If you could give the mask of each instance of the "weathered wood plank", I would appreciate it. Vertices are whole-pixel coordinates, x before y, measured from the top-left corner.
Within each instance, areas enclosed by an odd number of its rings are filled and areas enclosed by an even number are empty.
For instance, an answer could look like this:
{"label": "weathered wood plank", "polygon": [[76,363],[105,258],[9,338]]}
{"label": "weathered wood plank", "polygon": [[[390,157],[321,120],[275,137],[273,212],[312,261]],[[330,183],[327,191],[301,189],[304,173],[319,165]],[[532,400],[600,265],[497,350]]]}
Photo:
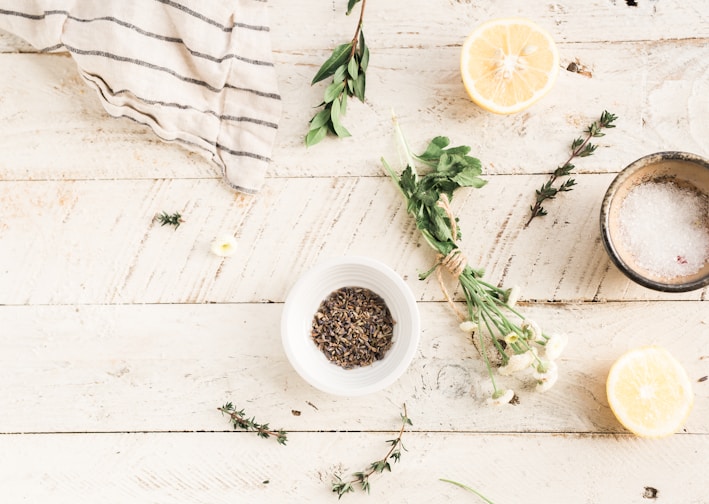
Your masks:
{"label": "weathered wood plank", "polygon": [[[668,0],[661,2],[650,0],[634,2],[634,6],[623,0],[595,0],[591,1],[565,0],[547,3],[542,6],[523,0],[508,1],[503,3],[478,3],[467,0],[409,0],[405,9],[395,2],[373,2],[368,5],[365,18],[366,33],[373,47],[386,47],[404,45],[420,47],[459,44],[475,26],[489,19],[516,16],[533,19],[550,31],[557,42],[606,42],[664,40],[709,37],[709,14],[703,0],[684,2],[680,0]],[[345,42],[353,33],[359,9],[349,17],[345,16],[345,0],[308,5],[288,0],[269,0],[274,49],[326,50],[339,43]],[[30,51],[35,50],[21,39],[0,32],[0,52]]]}
{"label": "weathered wood plank", "polygon": [[[461,43],[474,27],[490,19],[505,17],[525,17],[534,20],[548,30],[557,42],[604,42],[637,41],[700,38],[709,36],[709,15],[704,0],[688,3],[677,0],[659,2],[652,0],[638,1],[634,7],[624,0],[563,0],[541,4],[522,0],[486,3],[469,0],[410,0],[403,9],[401,4],[394,2],[371,2],[366,5],[365,28],[370,47],[410,46],[423,48],[435,45],[442,46]],[[305,8],[300,4],[286,0],[272,0],[271,18],[274,48],[324,49],[346,42],[353,32],[356,21],[355,13],[348,18],[344,14],[346,3],[342,0]]]}
{"label": "weathered wood plank", "polygon": [[[482,111],[467,98],[458,74],[458,47],[451,46],[420,49],[389,49],[371,60],[367,104],[352,101],[345,121],[354,138],[341,140],[329,139],[309,150],[302,145],[308,122],[322,96],[322,86],[309,87],[310,80],[321,60],[315,55],[290,52],[277,55],[280,86],[284,102],[284,112],[269,174],[273,177],[292,176],[366,176],[380,174],[379,156],[392,154],[391,109],[395,110],[414,150],[422,149],[430,138],[443,133],[456,142],[470,145],[489,173],[548,173],[565,160],[569,142],[606,108],[620,116],[617,128],[597,141],[600,147],[596,154],[577,163],[578,172],[616,172],[639,156],[662,150],[685,150],[709,157],[705,140],[709,135],[709,105],[704,98],[709,92],[709,60],[702,57],[706,40],[647,43],[573,44],[561,47],[563,65],[578,58],[594,72],[592,78],[562,70],[553,93],[524,113],[502,117]],[[0,57],[0,176],[4,179],[94,179],[219,177],[218,169],[200,155],[160,141],[146,128],[126,119],[112,119],[102,110],[97,97],[76,74],[74,63],[67,56],[7,54]]]}
{"label": "weathered wood plank", "polygon": [[[383,261],[405,277],[418,300],[444,300],[434,277],[425,282],[417,281],[418,272],[428,270],[435,258],[414,225],[394,184],[386,177],[273,179],[259,197],[238,196],[217,179],[176,180],[10,181],[0,184],[0,304],[178,303],[283,301],[291,285],[300,275],[326,257],[365,254]],[[598,218],[601,201],[612,175],[579,175],[577,189],[549,203],[549,214],[523,229],[535,188],[544,182],[541,176],[491,176],[483,189],[465,191],[453,201],[463,234],[462,246],[473,266],[486,268],[489,282],[521,286],[523,300],[560,301],[662,299],[707,299],[707,289],[680,294],[659,293],[634,284],[614,268],[601,245]],[[223,260],[209,252],[211,240],[224,232],[235,233],[240,244],[235,256]],[[176,230],[152,221],[155,213],[180,211],[186,221]]]}
{"label": "weathered wood plank", "polygon": [[570,344],[559,361],[561,380],[545,394],[534,393],[525,379],[497,377],[499,384],[516,390],[521,404],[498,409],[485,404],[492,391],[484,365],[470,341],[458,329],[457,320],[445,303],[419,303],[423,329],[418,352],[409,370],[389,389],[361,398],[342,398],[322,393],[304,382],[291,367],[282,350],[280,336],[281,304],[54,306],[0,307],[0,381],[1,433],[38,432],[169,431],[230,430],[228,422],[215,409],[230,400],[261,421],[289,431],[355,430],[376,431],[387,429],[405,402],[416,430],[442,432],[569,432],[624,433],[608,407],[604,383],[611,363],[629,348],[653,344],[665,346],[683,363],[695,387],[695,407],[686,424],[686,432],[709,434],[709,382],[697,382],[709,372],[709,314],[703,302],[657,302],[522,306],[522,311],[549,332],[568,332]]}
{"label": "weathered wood plank", "polygon": [[[248,434],[209,433],[0,436],[0,448],[4,455],[0,462],[0,479],[5,503],[35,502],[72,503],[79,501],[112,503],[137,502],[185,503],[280,502],[290,501],[328,503],[337,502],[329,487],[335,474],[361,470],[385,453],[388,433],[293,433],[286,448]],[[660,441],[646,441],[613,436],[503,435],[448,434],[436,435],[409,433],[404,440],[407,450],[389,472],[371,477],[371,495],[360,491],[345,496],[348,502],[475,502],[477,497],[438,479],[449,478],[469,484],[495,502],[530,502],[565,502],[593,504],[601,502],[646,503],[654,488],[658,502],[697,504],[706,502],[705,462],[709,449],[709,436],[683,435]],[[396,416],[386,431],[396,429]]]}

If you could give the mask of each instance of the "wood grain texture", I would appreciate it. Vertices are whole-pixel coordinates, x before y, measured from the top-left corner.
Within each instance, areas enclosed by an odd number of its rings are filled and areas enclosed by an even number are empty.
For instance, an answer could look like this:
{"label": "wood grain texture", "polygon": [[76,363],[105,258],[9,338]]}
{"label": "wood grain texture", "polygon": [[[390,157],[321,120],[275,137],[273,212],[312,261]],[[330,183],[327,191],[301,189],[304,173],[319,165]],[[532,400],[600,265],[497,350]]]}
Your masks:
{"label": "wood grain texture", "polygon": [[0,402],[3,406],[0,427],[2,433],[37,432],[170,431],[229,430],[229,424],[215,409],[230,400],[253,416],[289,431],[352,430],[382,431],[406,402],[410,416],[415,419],[414,430],[436,432],[530,432],[623,433],[606,404],[605,381],[610,364],[629,348],[651,344],[664,345],[684,364],[694,385],[697,401],[684,431],[695,434],[709,434],[709,382],[697,382],[709,372],[709,315],[700,302],[653,302],[525,306],[520,309],[549,332],[567,332],[571,343],[560,360],[561,378],[552,390],[541,395],[530,390],[530,377],[498,379],[498,383],[518,391],[521,405],[495,409],[484,404],[492,391],[484,366],[470,340],[457,328],[457,320],[445,303],[420,303],[422,326],[421,344],[413,363],[400,380],[386,390],[363,398],[340,398],[317,391],[297,375],[282,352],[280,329],[281,304],[136,305],[0,307],[0,343],[4,351],[0,359]]}
{"label": "wood grain texture", "polygon": [[[465,0],[409,0],[406,11],[394,2],[373,2],[368,5],[365,20],[368,38],[375,42],[396,40],[395,45],[403,44],[421,47],[459,43],[474,27],[491,18],[518,16],[533,19],[548,30],[558,42],[607,42],[665,40],[709,37],[706,6],[703,1],[685,2],[678,0],[651,0],[635,2],[637,6],[629,6],[625,0],[553,1],[535,4],[521,0],[500,3]],[[306,5],[288,0],[269,0],[274,49],[286,48],[292,50],[318,50],[325,51],[333,45],[345,41],[345,33],[354,32],[356,16],[345,17],[345,2],[336,2]],[[36,50],[19,38],[0,32],[0,52],[30,52]]]}
{"label": "wood grain texture", "polygon": [[[365,104],[351,100],[344,122],[354,137],[303,147],[307,124],[322,96],[323,85],[309,86],[313,75],[335,45],[348,39],[357,19],[344,15],[345,2],[269,0],[274,54],[284,108],[266,188],[256,197],[237,195],[221,181],[217,168],[201,155],[158,140],[147,127],[108,116],[67,55],[42,54],[10,34],[0,33],[0,448],[0,502],[110,503],[335,502],[329,486],[334,474],[361,470],[385,452],[404,402],[415,425],[405,437],[406,452],[392,473],[373,479],[372,494],[347,495],[350,502],[475,502],[478,498],[437,480],[444,476],[473,486],[495,502],[644,503],[651,487],[661,503],[706,504],[709,491],[704,474],[709,453],[709,317],[709,288],[684,294],[662,294],[632,284],[611,264],[600,242],[598,219],[601,200],[615,173],[640,156],[662,150],[685,150],[709,157],[709,57],[709,9],[706,1],[640,0],[632,7],[625,0],[473,2],[469,0],[410,0],[403,10],[400,2],[368,2],[364,28],[372,53]],[[484,403],[492,390],[476,350],[460,330],[435,281],[416,280],[434,261],[395,189],[381,170],[380,156],[396,161],[389,120],[394,109],[414,151],[440,133],[469,146],[482,161],[487,187],[459,192],[453,203],[463,234],[462,246],[471,264],[484,267],[489,282],[522,287],[521,311],[549,332],[567,332],[570,344],[560,360],[560,381],[546,394],[535,394],[524,380],[503,379],[520,396],[520,405],[492,409]],[[279,341],[282,304],[295,279],[320,261],[350,253],[381,259],[406,280],[421,308],[422,340],[409,370],[389,389],[363,398],[338,398],[315,390],[294,373]],[[526,111],[509,117],[484,113],[469,101],[459,79],[458,58],[463,39],[481,20],[510,16],[531,17],[551,32],[560,50],[560,73],[552,93]],[[666,346],[688,371],[697,398],[682,433],[660,440],[636,439],[619,426],[606,401],[605,379],[612,362],[630,348],[652,344]],[[605,109],[620,115],[617,128],[599,140],[596,155],[577,162],[577,188],[547,204],[549,215],[523,227],[534,192],[566,155],[568,143]],[[234,431],[216,408],[227,400],[290,434],[287,447]],[[235,256],[221,260],[209,252],[210,241],[224,232],[236,235],[239,245]],[[181,212],[186,220],[176,231],[152,221],[159,211]],[[572,61],[586,68],[586,75],[565,70]]]}
{"label": "wood grain texture", "polygon": [[[0,239],[5,244],[0,250],[0,304],[184,303],[284,301],[289,288],[299,276],[324,258],[345,255],[366,255],[386,262],[405,278],[419,301],[443,301],[443,295],[436,281],[418,282],[417,273],[428,270],[436,258],[416,229],[394,184],[385,177],[276,178],[256,197],[236,195],[217,179],[181,180],[16,181],[0,182]],[[601,200],[612,177],[605,174],[579,176],[577,189],[548,203],[549,214],[523,229],[533,197],[533,188],[543,184],[543,176],[492,176],[484,189],[464,191],[452,202],[463,233],[463,248],[471,265],[485,268],[488,281],[507,286],[520,285],[524,300],[557,301],[594,301],[656,299],[707,300],[707,289],[680,294],[664,294],[635,285],[615,268],[601,245],[598,218]],[[211,240],[223,233],[235,233],[240,244],[235,256],[223,260],[209,252]],[[180,212],[186,221],[177,229],[152,221],[160,211]]]}
{"label": "wood grain texture", "polygon": [[[4,503],[32,502],[73,503],[79,501],[112,503],[132,502],[189,503],[274,502],[337,502],[329,487],[334,475],[359,471],[384,454],[387,439],[396,428],[396,416],[383,433],[293,433],[286,448],[245,433],[99,434],[0,436],[0,449],[5,455],[0,462],[0,481]],[[470,434],[464,433],[438,435],[408,433],[403,440],[408,450],[390,472],[372,477],[370,495],[359,491],[343,498],[350,502],[476,502],[476,497],[438,479],[447,478],[469,484],[497,503],[532,502],[568,502],[587,504],[606,502],[645,504],[646,486],[657,490],[658,502],[706,503],[705,458],[709,445],[707,436],[678,435],[668,440],[644,441],[623,436]]]}
{"label": "wood grain texture", "polygon": [[[707,40],[653,42],[561,45],[562,67],[577,59],[593,70],[593,78],[562,70],[552,93],[526,112],[510,116],[498,116],[481,111],[468,98],[461,84],[458,68],[459,45],[428,48],[388,48],[372,59],[366,104],[352,100],[345,121],[354,137],[342,140],[330,138],[308,150],[302,145],[308,122],[321,98],[323,86],[308,86],[323,56],[292,51],[275,55],[284,109],[269,177],[358,176],[381,176],[380,156],[394,157],[390,111],[395,110],[414,150],[420,151],[434,135],[448,135],[454,143],[470,145],[488,174],[549,173],[566,158],[570,142],[606,109],[619,115],[618,127],[596,142],[600,147],[595,155],[577,162],[577,173],[615,173],[640,156],[663,150],[682,150],[709,156],[705,140],[709,135],[709,122],[704,119],[709,113],[709,59],[703,57]],[[73,60],[63,55],[6,54],[0,60],[0,176],[4,179],[34,180],[51,179],[219,178],[218,169],[199,154],[159,141],[148,129],[129,120],[110,118],[99,104],[97,95],[79,78]],[[39,161],[50,157],[51,165]]]}

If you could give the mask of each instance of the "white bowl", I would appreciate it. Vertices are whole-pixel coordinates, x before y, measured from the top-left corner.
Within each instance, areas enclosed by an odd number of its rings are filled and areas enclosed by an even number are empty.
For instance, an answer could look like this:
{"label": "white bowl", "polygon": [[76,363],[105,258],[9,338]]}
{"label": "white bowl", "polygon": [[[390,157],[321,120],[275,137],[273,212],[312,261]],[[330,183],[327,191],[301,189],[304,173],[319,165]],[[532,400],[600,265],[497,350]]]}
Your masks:
{"label": "white bowl", "polygon": [[[282,315],[281,328],[284,350],[292,366],[303,379],[320,390],[334,395],[355,396],[376,392],[394,383],[405,371],[416,353],[420,335],[420,318],[415,298],[403,279],[389,267],[380,262],[367,257],[345,256],[324,262],[305,273],[293,286],[286,299]],[[392,345],[382,359],[364,367],[345,369],[329,361],[311,338],[311,329],[314,316],[321,303],[330,293],[344,287],[360,287],[368,289],[379,295],[386,303],[395,322],[393,329]]]}

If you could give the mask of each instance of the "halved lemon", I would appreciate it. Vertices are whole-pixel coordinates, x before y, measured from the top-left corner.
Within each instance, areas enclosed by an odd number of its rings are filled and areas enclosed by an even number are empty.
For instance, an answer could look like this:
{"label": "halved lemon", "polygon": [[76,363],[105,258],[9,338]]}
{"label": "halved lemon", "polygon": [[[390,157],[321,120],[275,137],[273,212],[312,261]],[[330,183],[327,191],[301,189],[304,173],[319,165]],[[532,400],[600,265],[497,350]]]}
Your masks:
{"label": "halved lemon", "polygon": [[559,58],[555,43],[546,31],[530,20],[519,18],[494,19],[481,25],[471,33],[463,44],[461,58],[461,73],[464,85],[471,99],[482,108],[495,113],[509,114],[523,110],[541,98],[552,88],[559,70]]}
{"label": "halved lemon", "polygon": [[690,380],[682,365],[665,349],[654,346],[631,350],[619,358],[612,366],[608,375],[606,387],[609,404],[613,412],[622,425],[635,434],[644,437],[661,437],[675,433],[682,427],[691,410],[694,397]]}

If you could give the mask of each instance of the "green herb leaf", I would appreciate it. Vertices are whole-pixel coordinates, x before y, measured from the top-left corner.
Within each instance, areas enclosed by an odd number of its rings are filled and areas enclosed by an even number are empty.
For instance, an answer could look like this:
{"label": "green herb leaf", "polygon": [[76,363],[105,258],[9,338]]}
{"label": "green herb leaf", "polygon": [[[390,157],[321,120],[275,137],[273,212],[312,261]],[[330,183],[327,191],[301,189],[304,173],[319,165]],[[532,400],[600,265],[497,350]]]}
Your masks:
{"label": "green herb leaf", "polygon": [[310,126],[310,131],[319,129],[323,126],[326,125],[329,120],[330,114],[328,109],[324,109],[317,114],[311,119]]}
{"label": "green herb leaf", "polygon": [[357,79],[359,72],[359,66],[357,62],[356,58],[351,58],[347,66],[347,72],[349,75],[351,79]]}
{"label": "green herb leaf", "polygon": [[487,181],[479,177],[475,170],[463,170],[451,178],[461,187],[467,187],[480,188],[487,184]]}
{"label": "green herb leaf", "polygon": [[[327,126],[322,126],[314,130],[310,130],[306,136],[305,141],[306,146],[309,147],[318,143],[324,139],[327,134],[328,130]],[[324,111],[327,112],[329,117],[329,110]]]}
{"label": "green herb leaf", "polygon": [[369,49],[366,45],[363,31],[360,31],[359,42],[358,53],[360,64],[360,68],[361,72],[365,72],[368,67],[370,57],[370,53]]}
{"label": "green herb leaf", "polygon": [[331,125],[335,134],[339,137],[347,137],[351,136],[348,130],[342,125],[340,121],[341,111],[342,104],[340,99],[336,98],[333,102],[331,110]]}
{"label": "green herb leaf", "polygon": [[354,95],[363,103],[365,99],[366,78],[365,73],[360,73],[354,81]]}
{"label": "green herb leaf", "polygon": [[347,62],[352,50],[352,42],[348,43],[342,44],[335,48],[332,54],[322,65],[312,80],[311,85],[321,81],[333,75],[337,69],[339,67]]}
{"label": "green herb leaf", "polygon": [[347,75],[347,65],[343,64],[336,69],[333,75],[333,83],[337,83],[344,82]]}
{"label": "green herb leaf", "polygon": [[326,88],[325,92],[324,99],[326,103],[334,102],[344,90],[345,84],[344,82],[338,82],[340,83],[333,82]]}
{"label": "green herb leaf", "polygon": [[360,0],[348,0],[348,2],[346,14],[349,15],[356,4],[359,3]]}

